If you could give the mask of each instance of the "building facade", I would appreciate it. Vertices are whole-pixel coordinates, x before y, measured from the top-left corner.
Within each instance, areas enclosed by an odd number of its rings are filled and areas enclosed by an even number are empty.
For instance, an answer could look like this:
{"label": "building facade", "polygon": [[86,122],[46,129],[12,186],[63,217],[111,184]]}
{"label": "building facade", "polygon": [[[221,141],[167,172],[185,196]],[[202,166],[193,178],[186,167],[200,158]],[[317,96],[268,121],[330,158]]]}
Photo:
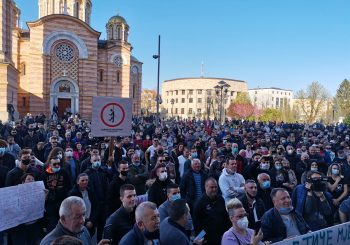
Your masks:
{"label": "building facade", "polygon": [[90,25],[90,19],[92,8],[92,0],[38,0],[39,12],[39,19],[31,22],[27,22],[28,30],[21,29],[18,24],[21,12],[16,6],[13,0],[0,0],[0,26],[2,35],[0,39],[0,85],[1,89],[0,118],[5,121],[8,117],[6,105],[10,104],[20,116],[29,112],[33,114],[43,113],[47,115],[52,114],[54,107],[61,117],[65,111],[79,114],[84,118],[91,119],[92,100],[93,96],[112,96],[128,98],[133,98],[133,114],[141,114],[141,95],[142,63],[131,55],[132,47],[128,40],[129,26],[123,17],[118,15],[110,18],[106,24],[107,40],[100,40],[101,33],[93,29]]}
{"label": "building facade", "polygon": [[157,111],[157,104],[156,100],[157,96],[157,91],[155,90],[143,89],[141,95],[141,102],[142,100],[141,106],[141,110],[143,114],[144,115],[148,115],[155,114]]}
{"label": "building facade", "polygon": [[[221,100],[224,109],[226,110],[230,104],[236,97],[239,92],[247,92],[247,83],[243,81],[223,78],[208,78],[200,77],[198,78],[182,78],[164,81],[162,84],[162,105],[169,117],[190,118],[196,117],[197,118],[218,118],[221,105]],[[221,98],[221,94],[217,94],[214,87],[218,85],[220,81],[226,82],[229,86],[226,94],[225,92]]]}
{"label": "building facade", "polygon": [[272,108],[277,109],[284,108],[288,108],[286,107],[292,108],[293,91],[289,90],[271,87],[272,88],[261,88],[249,89],[248,91],[252,104],[256,106],[260,109]]}

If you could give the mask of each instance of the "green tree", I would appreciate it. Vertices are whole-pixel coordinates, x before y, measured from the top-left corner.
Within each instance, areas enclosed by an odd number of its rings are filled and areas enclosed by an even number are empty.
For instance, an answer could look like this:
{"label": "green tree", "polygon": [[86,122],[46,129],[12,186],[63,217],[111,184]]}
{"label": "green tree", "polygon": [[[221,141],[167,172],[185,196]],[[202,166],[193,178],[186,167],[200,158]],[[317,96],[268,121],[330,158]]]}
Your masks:
{"label": "green tree", "polygon": [[281,110],[276,109],[272,108],[268,108],[264,110],[262,115],[261,115],[259,119],[264,122],[273,121],[281,121],[282,117],[282,115]]}
{"label": "green tree", "polygon": [[248,93],[246,92],[238,92],[236,98],[231,102],[234,104],[250,104],[250,105],[252,104]]}
{"label": "green tree", "polygon": [[345,116],[350,115],[350,82],[346,79],[344,79],[337,90],[336,96],[334,98],[334,104],[336,110],[337,108],[337,114],[341,116]]}
{"label": "green tree", "polygon": [[324,106],[329,97],[328,93],[324,86],[317,82],[312,82],[307,88],[306,90],[301,90],[297,91],[295,98],[297,99],[295,105],[299,115],[303,115],[304,119],[307,123],[311,123],[315,121],[321,114]]}
{"label": "green tree", "polygon": [[349,127],[350,125],[350,115],[348,115],[344,118],[343,122]]}

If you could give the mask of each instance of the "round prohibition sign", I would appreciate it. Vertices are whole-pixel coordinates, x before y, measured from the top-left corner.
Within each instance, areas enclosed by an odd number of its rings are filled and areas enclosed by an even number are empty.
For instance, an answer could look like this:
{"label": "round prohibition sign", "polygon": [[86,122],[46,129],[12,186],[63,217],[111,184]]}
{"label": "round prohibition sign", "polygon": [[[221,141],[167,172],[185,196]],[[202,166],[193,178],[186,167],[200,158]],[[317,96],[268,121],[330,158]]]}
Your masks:
{"label": "round prohibition sign", "polygon": [[102,109],[100,113],[100,118],[103,124],[107,126],[108,127],[116,127],[123,123],[125,118],[125,111],[123,107],[120,104],[113,102],[105,105]]}

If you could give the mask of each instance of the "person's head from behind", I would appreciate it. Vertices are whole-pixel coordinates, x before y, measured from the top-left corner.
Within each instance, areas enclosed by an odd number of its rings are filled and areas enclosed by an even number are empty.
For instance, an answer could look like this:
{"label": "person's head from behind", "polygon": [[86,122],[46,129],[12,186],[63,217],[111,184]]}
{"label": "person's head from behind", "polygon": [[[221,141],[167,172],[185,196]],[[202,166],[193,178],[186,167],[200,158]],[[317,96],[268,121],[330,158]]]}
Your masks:
{"label": "person's head from behind", "polygon": [[52,241],[53,242],[49,245],[83,245],[83,242],[77,238],[71,236],[65,235],[63,236],[61,236]]}
{"label": "person's head from behind", "polygon": [[218,193],[218,186],[217,182],[214,178],[210,177],[206,179],[205,184],[205,191],[207,196],[211,199],[215,199]]}
{"label": "person's head from behind", "polygon": [[174,201],[181,198],[180,189],[178,185],[174,183],[171,182],[171,183],[167,185],[167,197],[169,201]]}
{"label": "person's head from behind", "polygon": [[183,227],[185,227],[188,222],[188,220],[190,216],[190,211],[188,206],[185,200],[183,199],[179,199],[170,203],[168,210],[169,218],[177,223]]}
{"label": "person's head from behind", "polygon": [[124,208],[130,211],[132,211],[134,208],[136,204],[136,191],[134,186],[130,184],[125,184],[121,186],[120,191],[120,199]]}
{"label": "person's head from behind", "polygon": [[85,221],[85,217],[86,207],[83,199],[79,197],[73,196],[67,198],[62,202],[59,210],[60,222],[63,226],[65,228],[71,232],[74,233],[80,233],[83,229]]}
{"label": "person's head from behind", "polygon": [[226,208],[233,226],[234,227],[237,229],[242,230],[244,230],[248,228],[248,223],[247,214],[244,208],[242,203],[236,198],[233,198],[227,203]]}
{"label": "person's head from behind", "polygon": [[159,238],[159,229],[160,219],[156,204],[148,201],[141,203],[136,209],[135,213],[135,217],[136,223],[139,228],[149,240]]}
{"label": "person's head from behind", "polygon": [[289,212],[293,209],[291,199],[289,194],[287,190],[283,188],[273,188],[270,195],[274,205],[275,209],[276,209],[282,214],[289,214]]}

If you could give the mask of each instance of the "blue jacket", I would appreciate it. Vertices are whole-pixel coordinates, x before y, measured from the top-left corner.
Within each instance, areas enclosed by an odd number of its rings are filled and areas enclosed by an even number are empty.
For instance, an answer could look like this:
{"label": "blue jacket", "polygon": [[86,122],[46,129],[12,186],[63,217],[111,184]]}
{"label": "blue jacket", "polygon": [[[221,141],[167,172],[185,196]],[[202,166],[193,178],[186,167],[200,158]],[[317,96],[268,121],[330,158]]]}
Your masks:
{"label": "blue jacket", "polygon": [[[273,243],[278,242],[284,240],[287,236],[286,226],[285,226],[283,221],[279,213],[275,208],[272,208],[266,212],[263,216],[261,220],[261,227],[263,234],[263,241],[270,241]],[[293,216],[296,222],[297,227],[301,235],[306,234],[310,229],[303,218],[303,217],[293,210],[290,214]]]}
{"label": "blue jacket", "polygon": [[[292,194],[292,203],[295,210],[299,215],[303,215],[304,208],[307,194],[307,189],[306,189],[304,184],[299,184],[294,190]],[[330,193],[329,192],[325,192],[324,194],[329,204],[332,205],[332,197]]]}
{"label": "blue jacket", "polygon": [[143,245],[145,244],[145,240],[144,236],[141,231],[137,226],[135,223],[133,227],[128,233],[125,234],[121,240],[120,239],[119,245]]}
{"label": "blue jacket", "polygon": [[186,236],[186,232],[185,228],[181,227],[181,226],[174,222],[168,217],[163,221],[161,222],[160,227],[160,238],[161,244],[172,245],[190,245],[190,243],[188,237]]}

